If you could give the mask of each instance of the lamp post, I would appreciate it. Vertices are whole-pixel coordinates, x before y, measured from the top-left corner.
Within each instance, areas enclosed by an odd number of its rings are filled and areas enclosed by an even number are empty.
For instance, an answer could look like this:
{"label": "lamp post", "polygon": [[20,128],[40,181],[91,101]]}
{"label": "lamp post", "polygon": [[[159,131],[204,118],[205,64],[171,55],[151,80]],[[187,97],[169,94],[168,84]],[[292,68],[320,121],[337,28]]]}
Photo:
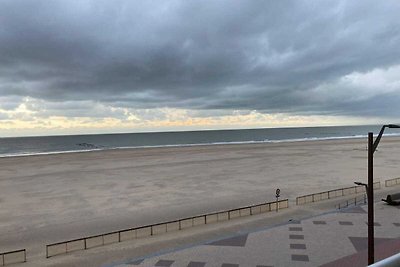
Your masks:
{"label": "lamp post", "polygon": [[373,137],[373,133],[371,132],[368,133],[368,186],[366,187],[367,191],[368,205],[368,265],[373,264],[374,262],[374,208],[373,203],[374,199],[373,194],[373,155],[376,150],[385,129],[386,128],[400,128],[400,125],[389,124],[387,125],[383,125],[378,135],[374,142]]}
{"label": "lamp post", "polygon": [[359,182],[355,182],[353,183],[359,186],[365,186],[365,191],[367,195],[368,193],[368,185],[364,183]]}

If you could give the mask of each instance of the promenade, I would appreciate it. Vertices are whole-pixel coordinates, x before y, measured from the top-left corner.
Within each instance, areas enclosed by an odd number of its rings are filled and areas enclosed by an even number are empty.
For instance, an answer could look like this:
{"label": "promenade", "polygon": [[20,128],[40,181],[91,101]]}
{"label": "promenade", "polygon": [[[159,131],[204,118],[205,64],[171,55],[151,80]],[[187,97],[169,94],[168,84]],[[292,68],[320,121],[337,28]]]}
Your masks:
{"label": "promenade", "polygon": [[[290,201],[289,208],[255,215],[242,217],[219,223],[212,223],[144,238],[140,238],[93,248],[86,250],[79,250],[66,254],[48,258],[31,250],[27,250],[27,263],[15,264],[15,266],[88,267],[164,266],[181,267],[212,266],[219,267],[312,266],[322,266],[326,267],[339,266],[367,266],[367,205],[363,204],[339,210],[337,208],[339,204],[352,203],[350,196],[345,196],[303,205],[297,205],[295,200]],[[400,207],[389,206],[379,200],[387,195],[399,192],[399,187],[384,187],[375,191],[375,243],[376,261],[400,252]],[[39,245],[36,250],[44,250]],[[363,199],[361,194],[357,199]]]}
{"label": "promenade", "polygon": [[[304,266],[347,267],[367,266],[367,206],[363,205],[339,211],[330,212],[298,221],[291,221],[277,226],[246,233],[240,233],[209,241],[205,243],[158,254],[154,254],[143,258],[134,258],[119,262],[103,265],[109,267],[142,266],[201,267],[229,267]],[[375,205],[375,239],[376,261],[400,252],[400,208],[387,205],[378,201]]]}

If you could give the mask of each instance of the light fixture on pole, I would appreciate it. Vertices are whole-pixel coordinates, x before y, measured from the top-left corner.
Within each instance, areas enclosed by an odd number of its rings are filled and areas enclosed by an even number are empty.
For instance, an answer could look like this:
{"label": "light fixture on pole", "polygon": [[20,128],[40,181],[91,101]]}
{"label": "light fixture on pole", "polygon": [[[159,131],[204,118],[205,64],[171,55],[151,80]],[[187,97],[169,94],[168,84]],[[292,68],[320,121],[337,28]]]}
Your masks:
{"label": "light fixture on pole", "polygon": [[365,186],[365,191],[367,195],[368,193],[368,185],[364,183],[359,182],[355,182],[353,183],[359,186]]}

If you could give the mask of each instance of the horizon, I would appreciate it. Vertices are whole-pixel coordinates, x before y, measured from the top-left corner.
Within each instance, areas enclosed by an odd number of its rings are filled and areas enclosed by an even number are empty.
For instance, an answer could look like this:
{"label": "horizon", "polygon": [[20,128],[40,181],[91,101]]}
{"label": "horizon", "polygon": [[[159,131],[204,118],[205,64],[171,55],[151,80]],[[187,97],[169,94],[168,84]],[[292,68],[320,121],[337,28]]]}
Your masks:
{"label": "horizon", "polygon": [[268,127],[246,128],[233,128],[211,129],[205,129],[183,130],[149,131],[125,132],[113,132],[91,133],[64,134],[42,135],[32,135],[10,136],[0,136],[0,138],[8,138],[41,137],[53,137],[74,136],[82,136],[105,135],[115,135],[134,134],[169,133],[174,133],[197,132],[222,131],[229,131],[252,130],[258,130],[279,129],[312,128],[318,128],[351,127],[369,127],[367,126],[375,127],[379,127],[385,124],[356,124],[352,125],[326,125],[304,126],[298,126]]}

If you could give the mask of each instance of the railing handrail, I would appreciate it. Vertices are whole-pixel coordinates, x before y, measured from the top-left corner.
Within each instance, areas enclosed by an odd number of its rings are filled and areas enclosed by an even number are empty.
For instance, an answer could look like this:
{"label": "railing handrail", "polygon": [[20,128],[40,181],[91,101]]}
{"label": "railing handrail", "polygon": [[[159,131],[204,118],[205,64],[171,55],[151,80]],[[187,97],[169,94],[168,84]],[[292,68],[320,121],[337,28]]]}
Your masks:
{"label": "railing handrail", "polygon": [[[361,185],[359,186],[354,186],[341,188],[329,190],[328,191],[324,191],[315,193],[307,194],[308,195],[303,195],[296,197],[297,198],[295,199],[300,198],[316,195],[320,194],[329,193],[331,192],[343,190],[350,189],[364,187]],[[380,184],[380,181],[376,182],[373,183],[375,184]],[[395,179],[397,179],[396,177]]]}
{"label": "railing handrail", "polygon": [[54,246],[72,242],[84,240],[93,238],[100,237],[107,235],[116,234],[129,231],[142,229],[145,228],[152,227],[165,224],[174,223],[182,221],[187,220],[198,218],[206,216],[216,215],[217,214],[235,211],[238,211],[244,209],[257,207],[270,204],[279,203],[288,201],[288,199],[281,199],[283,200],[267,202],[258,204],[244,206],[239,208],[224,210],[216,211],[218,212],[206,213],[202,214],[184,218],[168,221],[160,222],[158,223],[141,226],[129,228],[121,230],[118,230],[101,234],[94,235],[63,241],[46,245],[46,247]]}
{"label": "railing handrail", "polygon": [[[19,263],[23,263],[27,261],[26,258],[26,249],[18,249],[20,250],[16,250],[4,252],[0,252],[0,256],[2,261],[2,263],[0,263],[0,265],[4,266],[10,264]],[[23,253],[23,260],[15,260],[8,263],[6,263],[6,256],[11,254],[15,254],[18,253]]]}
{"label": "railing handrail", "polygon": [[1,257],[3,255],[4,255],[16,253],[21,252],[26,252],[26,249],[21,249],[17,250],[4,252],[0,252]]}
{"label": "railing handrail", "polygon": [[[353,204],[356,206],[359,203],[363,201],[365,204],[367,199],[366,194],[362,194],[364,195],[360,195],[356,196],[353,198],[346,200],[346,202],[342,202],[338,204],[337,204],[334,206],[338,208],[336,209],[346,208]],[[354,203],[353,201],[354,199]],[[362,198],[359,198],[360,197]]]}
{"label": "railing handrail", "polygon": [[394,178],[386,180],[385,181],[385,187],[389,187],[388,184],[392,182],[395,182],[396,186],[398,184],[400,184],[400,177],[396,177],[398,178]]}

